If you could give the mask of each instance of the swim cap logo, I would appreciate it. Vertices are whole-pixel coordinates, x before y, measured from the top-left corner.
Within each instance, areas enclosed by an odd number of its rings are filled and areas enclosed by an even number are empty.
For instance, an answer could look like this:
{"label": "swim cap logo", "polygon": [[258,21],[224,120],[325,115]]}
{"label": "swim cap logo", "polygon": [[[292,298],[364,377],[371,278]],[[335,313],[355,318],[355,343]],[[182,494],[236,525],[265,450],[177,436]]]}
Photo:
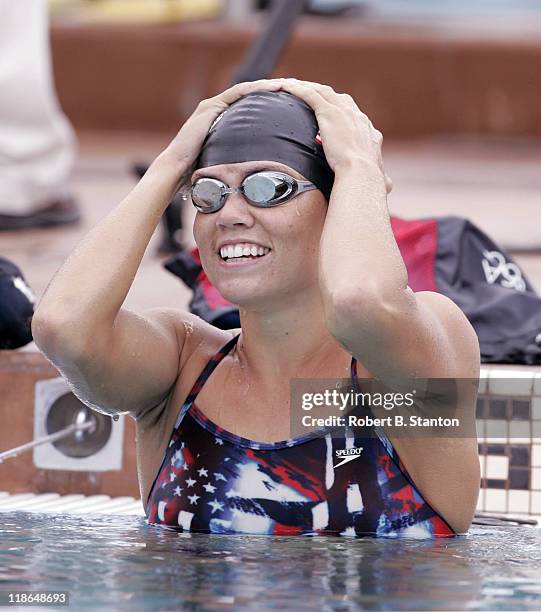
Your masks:
{"label": "swim cap logo", "polygon": [[215,119],[209,129],[209,132],[213,129],[222,118],[225,114],[227,111],[227,109],[226,109]]}
{"label": "swim cap logo", "polygon": [[315,142],[321,145],[322,145],[321,135],[319,130],[314,139]]}

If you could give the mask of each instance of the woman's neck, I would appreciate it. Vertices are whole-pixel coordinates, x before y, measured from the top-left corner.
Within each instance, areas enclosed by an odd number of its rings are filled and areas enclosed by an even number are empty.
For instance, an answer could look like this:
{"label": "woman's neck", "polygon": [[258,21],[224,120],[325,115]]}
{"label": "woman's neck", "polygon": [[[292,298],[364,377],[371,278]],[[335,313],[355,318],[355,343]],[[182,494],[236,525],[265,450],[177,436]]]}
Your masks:
{"label": "woman's neck", "polygon": [[[297,303],[282,302],[279,310],[274,307],[267,312],[240,308],[242,332],[236,347],[236,355],[246,375],[263,386],[272,389],[273,385],[283,385],[284,381],[291,378],[317,375],[325,364],[331,364],[346,354],[345,350],[328,331],[325,321],[322,303],[318,300],[304,299]],[[349,376],[346,371],[343,376]]]}

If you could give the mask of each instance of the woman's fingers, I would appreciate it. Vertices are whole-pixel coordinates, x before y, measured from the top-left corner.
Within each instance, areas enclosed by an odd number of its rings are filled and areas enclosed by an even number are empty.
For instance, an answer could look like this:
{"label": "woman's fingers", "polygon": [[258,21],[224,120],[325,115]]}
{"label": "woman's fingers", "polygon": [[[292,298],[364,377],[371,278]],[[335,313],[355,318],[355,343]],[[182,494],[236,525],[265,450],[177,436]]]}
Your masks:
{"label": "woman's fingers", "polygon": [[214,113],[215,117],[239,99],[246,95],[255,91],[278,91],[281,85],[279,79],[269,80],[263,79],[256,81],[239,83],[212,97],[200,101],[197,110],[203,112]]}
{"label": "woman's fingers", "polygon": [[201,101],[193,115],[185,124],[170,146],[171,151],[191,169],[210,127],[215,119],[232,104],[244,96],[255,91],[285,91],[302,99],[314,110],[320,130],[326,157],[333,169],[359,153],[363,154],[372,149],[372,155],[384,175],[387,192],[391,191],[392,183],[384,171],[381,154],[382,133],[374,128],[370,120],[359,108],[350,95],[336,92],[331,86],[290,78],[284,79],[262,79],[257,81],[238,83],[215,96]]}
{"label": "woman's fingers", "polygon": [[[297,79],[283,79],[284,83],[284,87],[302,98],[313,107],[317,113],[317,110],[312,103],[318,102],[322,99],[334,106],[338,106],[352,112],[356,115],[375,132],[376,131],[367,115],[362,112],[350,94],[338,93],[330,86],[308,81],[301,81]],[[310,92],[317,92],[320,98],[317,98]]]}
{"label": "woman's fingers", "polygon": [[278,91],[281,87],[281,83],[278,79],[239,83],[227,89],[216,96],[202,100],[194,112],[183,125],[178,133],[167,148],[168,153],[181,163],[186,166],[187,172],[191,170],[211,126],[215,119],[233,103],[244,96],[254,91]]}
{"label": "woman's fingers", "polygon": [[[353,114],[356,119],[360,121],[360,125],[368,129],[369,139],[375,152],[377,163],[384,177],[386,192],[390,193],[393,186],[391,178],[385,171],[383,163],[382,152],[383,134],[375,128],[368,116],[362,112],[352,96],[346,93],[338,93],[330,86],[308,81],[303,81],[293,78],[291,79],[283,79],[285,89],[305,100],[316,111],[321,108],[323,99],[328,104],[339,107]],[[325,141],[325,135],[322,135],[322,140]]]}
{"label": "woman's fingers", "polygon": [[307,86],[302,83],[304,82],[293,79],[281,79],[282,83],[281,89],[298,97],[305,101],[310,106],[311,106],[315,113],[321,112],[325,105],[331,104],[328,99],[328,94],[324,96],[324,92],[319,88]]}
{"label": "woman's fingers", "polygon": [[[367,115],[362,112],[352,96],[346,93],[338,93],[330,86],[319,83],[291,78],[281,78],[236,84],[211,100],[218,98],[221,103],[231,104],[237,99],[252,91],[261,90],[272,90],[276,91],[281,89],[299,97],[312,107],[320,124],[325,111],[339,107],[353,113],[357,120],[368,129],[369,138],[375,151],[377,162],[383,174],[387,193],[392,191],[392,181],[385,171],[383,166],[382,151],[383,134],[375,128]],[[325,140],[324,135],[321,140]]]}
{"label": "woman's fingers", "polygon": [[344,93],[336,93],[333,88],[329,86],[311,82],[293,80],[308,87],[312,87],[323,97],[330,103],[337,103],[343,107],[350,109],[356,116],[360,117],[362,122],[367,126],[370,132],[370,137],[376,152],[378,165],[384,176],[387,194],[392,191],[392,182],[389,176],[385,173],[382,156],[382,152],[383,134],[375,128],[372,122],[367,115],[362,112],[351,95]]}
{"label": "woman's fingers", "polygon": [[330,104],[336,104],[336,100],[332,98],[337,95],[331,87],[329,86],[291,78],[285,78],[281,80],[283,84],[282,89],[303,99],[316,111],[319,110],[313,106],[316,105],[321,105],[322,102],[326,102]]}
{"label": "woman's fingers", "polygon": [[308,81],[304,80],[300,80],[295,78],[283,78],[285,79],[280,79],[286,83],[295,86],[299,86],[314,89],[323,97],[330,102],[336,102],[335,98],[340,95],[334,90],[331,86],[315,82]]}
{"label": "woman's fingers", "polygon": [[280,89],[281,83],[280,79],[263,79],[251,82],[244,82],[236,84],[217,95],[207,100],[220,103],[227,105],[231,104],[242,97],[254,91],[260,91],[265,90],[272,91],[276,91]]}

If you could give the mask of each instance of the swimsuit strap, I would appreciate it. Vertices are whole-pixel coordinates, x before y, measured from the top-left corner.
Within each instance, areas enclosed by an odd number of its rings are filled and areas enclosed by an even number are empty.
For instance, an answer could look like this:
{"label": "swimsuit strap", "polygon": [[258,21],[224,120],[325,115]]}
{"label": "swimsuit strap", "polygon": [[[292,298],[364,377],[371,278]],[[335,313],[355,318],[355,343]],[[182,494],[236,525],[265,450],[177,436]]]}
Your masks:
{"label": "swimsuit strap", "polygon": [[194,401],[206,381],[220,362],[230,351],[236,344],[241,333],[239,333],[225,344],[216,354],[212,356],[190,390],[183,407],[190,406]]}
{"label": "swimsuit strap", "polygon": [[[241,334],[239,333],[229,341],[212,357],[210,359],[192,387],[192,388],[186,399],[184,405],[193,403],[199,392],[206,381],[220,362],[230,351],[236,344]],[[350,375],[352,384],[357,391],[359,388],[357,378],[357,360],[352,355],[350,367]]]}
{"label": "swimsuit strap", "polygon": [[[239,333],[225,344],[216,354],[211,357],[192,387],[183,405],[180,410],[175,427],[177,427],[186,412],[193,403],[206,381],[220,362],[231,350],[237,343],[241,333]],[[357,390],[359,389],[357,379],[357,360],[352,356],[350,368],[352,386]]]}

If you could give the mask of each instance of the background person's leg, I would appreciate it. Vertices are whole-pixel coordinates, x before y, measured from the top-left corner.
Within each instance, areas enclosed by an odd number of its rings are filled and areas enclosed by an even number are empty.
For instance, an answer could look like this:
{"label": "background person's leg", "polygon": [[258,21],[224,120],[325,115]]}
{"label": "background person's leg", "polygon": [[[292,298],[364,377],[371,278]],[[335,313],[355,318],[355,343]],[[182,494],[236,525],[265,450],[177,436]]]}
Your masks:
{"label": "background person's leg", "polygon": [[68,182],[75,156],[75,138],[71,127],[59,106],[54,87],[51,63],[48,23],[48,11],[46,0],[26,0],[22,2],[10,0],[0,0],[0,215],[27,215],[56,201],[67,201]]}

